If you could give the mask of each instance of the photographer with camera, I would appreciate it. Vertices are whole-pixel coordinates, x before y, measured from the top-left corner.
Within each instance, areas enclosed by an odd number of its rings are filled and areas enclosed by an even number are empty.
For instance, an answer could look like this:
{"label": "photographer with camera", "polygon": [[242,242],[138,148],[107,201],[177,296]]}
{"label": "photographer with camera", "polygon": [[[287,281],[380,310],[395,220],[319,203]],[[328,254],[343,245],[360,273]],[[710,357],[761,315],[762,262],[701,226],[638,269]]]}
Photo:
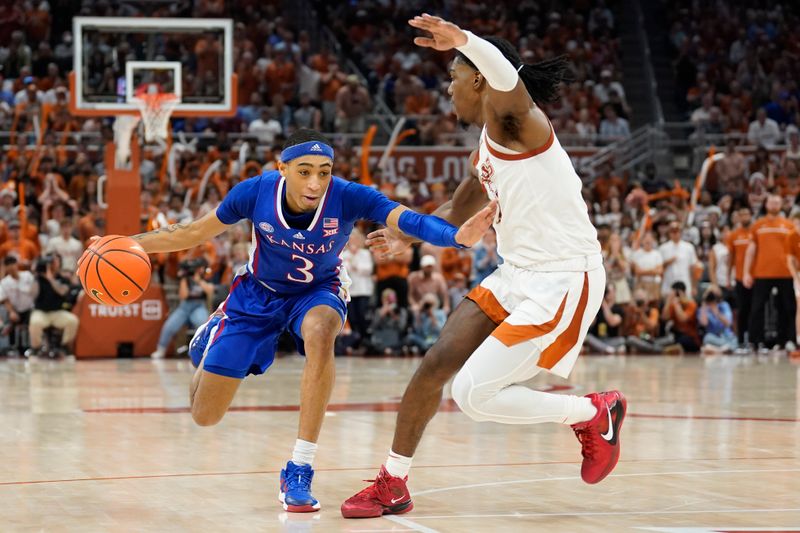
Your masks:
{"label": "photographer with camera", "polygon": [[626,340],[627,353],[659,354],[663,352],[668,345],[675,343],[671,337],[659,338],[659,311],[656,305],[649,300],[647,291],[641,287],[634,291],[633,298],[624,309],[623,321],[621,328],[621,334]]}
{"label": "photographer with camera", "polygon": [[399,306],[396,292],[392,289],[387,288],[381,292],[381,307],[374,312],[371,328],[370,344],[375,353],[390,355],[397,353],[402,348],[405,329],[407,322],[407,310]]}
{"label": "photographer with camera", "polygon": [[426,353],[439,337],[441,331],[447,319],[447,314],[440,306],[439,298],[433,293],[427,293],[422,297],[420,309],[414,312],[414,322],[412,331],[407,338],[407,344],[411,346],[415,353],[419,352]]}
{"label": "photographer with camera", "polygon": [[206,322],[210,313],[207,302],[214,292],[214,285],[203,278],[208,265],[204,258],[183,260],[179,265],[178,275],[179,279],[179,304],[168,316],[162,328],[156,350],[151,354],[151,358],[156,359],[163,358],[170,343],[174,337],[182,327],[187,326],[193,331]]}
{"label": "photographer with camera", "polygon": [[62,330],[62,336],[60,345],[55,351],[62,355],[70,353],[69,347],[77,332],[79,323],[78,317],[71,312],[72,304],[72,298],[75,292],[69,280],[61,274],[61,257],[57,254],[50,254],[39,258],[35,264],[35,273],[36,293],[33,310],[30,317],[29,329],[31,348],[26,352],[26,356],[39,355],[42,351],[44,329],[52,327]]}
{"label": "photographer with camera", "polygon": [[700,347],[696,313],[698,305],[687,294],[687,285],[680,280],[672,284],[670,292],[666,297],[662,312],[663,319],[671,322],[671,332],[684,352],[691,353],[697,353]]}
{"label": "photographer with camera", "polygon": [[737,348],[737,338],[732,328],[733,314],[730,305],[722,299],[722,294],[719,288],[711,285],[705,292],[703,296],[703,303],[698,313],[698,324],[706,330],[703,339],[702,352],[706,354],[715,354],[731,352]]}

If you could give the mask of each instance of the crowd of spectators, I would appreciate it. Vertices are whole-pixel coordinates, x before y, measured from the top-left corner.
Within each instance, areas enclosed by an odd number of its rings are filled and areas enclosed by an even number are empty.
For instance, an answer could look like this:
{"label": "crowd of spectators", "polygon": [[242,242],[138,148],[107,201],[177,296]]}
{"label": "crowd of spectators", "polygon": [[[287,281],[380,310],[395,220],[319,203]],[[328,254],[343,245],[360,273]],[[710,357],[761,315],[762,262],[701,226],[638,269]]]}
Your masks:
{"label": "crowd of spectators", "polygon": [[770,147],[783,144],[788,135],[797,133],[800,68],[797,61],[800,42],[796,29],[800,23],[800,10],[796,3],[773,1],[761,2],[757,5],[728,1],[705,3],[683,0],[668,3],[667,10],[671,14],[669,41],[675,57],[676,101],[700,134],[738,134],[746,138],[750,145]]}
{"label": "crowd of spectators", "polygon": [[[689,208],[688,194],[647,165],[632,175],[616,176],[610,166],[585,179],[584,195],[606,257],[609,291],[589,337],[590,350],[602,353],[716,352],[789,346],[795,342],[794,299],[771,297],[773,287],[784,287],[796,274],[793,226],[779,214],[796,219],[795,197],[800,191],[800,135],[788,126],[786,150],[744,150],[770,134],[769,125],[752,139],[729,136],[723,158],[715,164],[695,210]],[[362,134],[365,112],[377,98],[384,98],[397,113],[437,115],[435,120],[418,118],[416,142],[450,144],[456,127],[446,96],[446,57],[411,47],[408,28],[379,21],[404,19],[417,8],[401,3],[319,5],[334,33],[369,78],[366,85],[340,67],[336,55],[322,47],[312,49],[307,35],[287,29],[275,4],[236,2],[235,54],[241,104],[236,118],[223,120],[186,119],[172,124],[186,131],[214,130],[214,140],[182,145],[173,163],[159,146],[147,146],[142,158],[141,230],[196,218],[213,209],[237,181],[274,166],[281,139],[296,126]],[[36,33],[42,21],[52,19],[47,1],[34,1],[24,8],[0,6],[0,59],[0,129],[15,127],[15,141],[0,156],[0,300],[4,326],[0,334],[0,348],[41,347],[49,325],[64,331],[59,342],[69,344],[75,327],[66,316],[78,293],[74,265],[89,237],[105,233],[105,212],[96,202],[97,180],[104,171],[101,151],[83,142],[67,150],[46,133],[41,147],[35,147],[32,123],[24,117],[40,102],[52,105],[47,132],[69,127],[110,138],[110,129],[104,121],[71,118],[64,105],[65,75],[72,36],[53,21],[46,33]],[[389,261],[377,261],[364,246],[364,235],[373,228],[364,225],[354,233],[342,258],[353,280],[349,319],[337,346],[338,353],[416,353],[426,351],[461,298],[501,262],[492,231],[472,250],[437,249],[423,244]],[[575,0],[548,10],[533,2],[445,3],[443,14],[479,33],[501,34],[516,44],[527,61],[568,53],[577,79],[564,87],[564,98],[547,109],[559,134],[573,132],[594,143],[598,130],[619,137],[627,134],[625,93],[619,81],[619,56],[612,11],[601,1],[589,3]],[[191,327],[225,295],[233,273],[248,260],[250,230],[244,222],[212,242],[184,253],[153,257],[157,280],[175,288],[173,312],[164,328],[155,356],[161,357],[183,326]],[[385,192],[421,211],[432,212],[452,194],[456,182],[426,183],[410,165],[394,187],[382,184],[379,170],[372,177]],[[228,3],[207,1],[163,7],[171,15],[230,16]],[[359,180],[359,158],[350,143],[337,144],[336,175]],[[770,103],[748,96],[753,115],[775,113]],[[700,103],[713,108],[723,93],[698,95]],[[763,235],[780,236],[780,243],[759,240],[758,224],[769,226]],[[106,15],[132,15],[123,9],[105,5]],[[752,241],[754,250],[745,273],[745,252]],[[766,222],[749,223],[767,210]],[[363,15],[377,10],[393,18]],[[249,131],[251,139],[231,135]]]}
{"label": "crowd of spectators", "polygon": [[[561,136],[569,136],[571,145],[588,145],[616,140],[630,135],[628,119],[630,112],[621,80],[621,51],[613,11],[604,0],[591,1],[527,2],[503,0],[489,3],[469,0],[443,2],[436,13],[479,35],[501,36],[516,46],[524,62],[533,63],[564,54],[570,60],[572,79],[564,85],[563,99],[547,108],[548,115]],[[395,113],[419,118],[413,122],[419,131],[417,142],[424,144],[449,145],[458,143],[457,126],[447,89],[449,83],[448,64],[454,56],[413,46],[414,29],[403,22],[429,7],[416,2],[374,2],[370,0],[358,0],[350,2],[315,2],[325,23],[337,37],[347,53],[368,76],[369,89],[373,94],[380,95]]]}
{"label": "crowd of spectators", "polygon": [[[780,350],[797,351],[795,294],[800,297],[800,285],[792,285],[798,279],[800,208],[796,203],[798,176],[784,174],[792,148],[773,155],[762,150],[745,157],[737,140],[731,139],[723,157],[713,166],[707,184],[692,208],[689,191],[658,178],[653,164],[626,180],[605,169],[583,192],[597,229],[604,255],[608,281],[606,298],[587,339],[591,350],[606,353],[724,353]],[[775,165],[775,174],[761,172],[764,164]]]}

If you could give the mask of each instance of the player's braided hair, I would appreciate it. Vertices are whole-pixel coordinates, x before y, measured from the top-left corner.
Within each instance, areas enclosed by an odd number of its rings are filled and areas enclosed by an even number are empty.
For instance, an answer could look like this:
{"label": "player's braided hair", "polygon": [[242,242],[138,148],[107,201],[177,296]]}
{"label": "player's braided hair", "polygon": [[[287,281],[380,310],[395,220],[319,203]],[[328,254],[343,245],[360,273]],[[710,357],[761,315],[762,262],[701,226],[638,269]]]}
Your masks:
{"label": "player's braided hair", "polygon": [[[559,87],[562,81],[567,81],[572,77],[569,68],[569,63],[564,55],[532,64],[525,64],[514,46],[508,40],[498,37],[482,37],[500,50],[503,55],[518,70],[519,75],[532,99],[536,104],[540,105],[556,101],[560,97]],[[456,51],[456,55],[465,63],[477,70],[475,64],[460,51]]]}
{"label": "player's braided hair", "polygon": [[283,146],[283,149],[310,141],[317,141],[332,146],[331,142],[322,134],[316,130],[305,128],[301,128],[292,133],[285,142]]}

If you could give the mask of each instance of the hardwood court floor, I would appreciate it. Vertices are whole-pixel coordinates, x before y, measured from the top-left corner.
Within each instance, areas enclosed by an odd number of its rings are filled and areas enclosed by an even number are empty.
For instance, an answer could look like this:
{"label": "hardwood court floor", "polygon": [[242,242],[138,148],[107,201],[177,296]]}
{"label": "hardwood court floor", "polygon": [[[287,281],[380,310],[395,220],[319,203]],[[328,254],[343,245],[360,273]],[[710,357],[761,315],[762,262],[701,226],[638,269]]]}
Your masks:
{"label": "hardwood court floor", "polygon": [[666,357],[582,358],[569,381],[539,376],[530,385],[543,390],[569,390],[579,395],[596,389],[621,388],[629,398],[629,417],[624,427],[622,460],[612,476],[595,487],[579,480],[579,446],[570,429],[559,425],[509,426],[473,422],[447,404],[433,421],[416,457],[410,485],[417,508],[402,517],[344,521],[338,512],[341,501],[363,487],[362,479],[373,477],[390,445],[398,398],[420,359],[338,359],[338,381],[320,441],[314,488],[323,510],[315,514],[287,515],[277,502],[278,472],[288,458],[295,439],[301,358],[279,359],[267,375],[247,379],[234,403],[235,407],[216,428],[195,427],[186,409],[190,367],[186,361],[0,361],[0,531],[278,531],[282,532],[455,531],[623,531],[800,530],[800,368],[783,359]]}

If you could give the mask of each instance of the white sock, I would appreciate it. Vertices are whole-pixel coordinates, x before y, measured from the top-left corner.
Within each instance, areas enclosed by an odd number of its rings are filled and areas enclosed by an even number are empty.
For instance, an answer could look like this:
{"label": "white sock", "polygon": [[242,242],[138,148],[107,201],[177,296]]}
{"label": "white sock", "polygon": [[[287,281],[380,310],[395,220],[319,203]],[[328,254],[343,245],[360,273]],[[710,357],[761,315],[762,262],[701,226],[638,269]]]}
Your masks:
{"label": "white sock", "polygon": [[312,465],[317,448],[317,444],[297,438],[296,441],[291,461],[297,465],[301,465],[305,464]]}
{"label": "white sock", "polygon": [[585,422],[590,420],[596,416],[598,411],[590,399],[586,397],[570,396],[573,401],[570,411],[564,422],[566,424],[572,425],[581,422]]}
{"label": "white sock", "polygon": [[390,450],[390,452],[385,463],[385,467],[388,473],[396,477],[405,478],[408,474],[413,458],[400,455],[395,452]]}

